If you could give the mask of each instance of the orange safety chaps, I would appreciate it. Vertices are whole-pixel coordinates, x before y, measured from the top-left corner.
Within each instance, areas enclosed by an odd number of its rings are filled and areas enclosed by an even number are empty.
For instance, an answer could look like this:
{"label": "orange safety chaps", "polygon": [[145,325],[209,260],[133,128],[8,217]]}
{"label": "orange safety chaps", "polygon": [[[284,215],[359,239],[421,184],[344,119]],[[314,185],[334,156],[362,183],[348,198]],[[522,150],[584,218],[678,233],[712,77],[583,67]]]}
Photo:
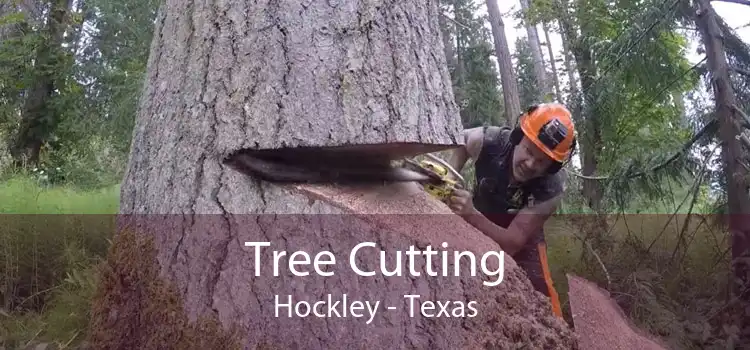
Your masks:
{"label": "orange safety chaps", "polygon": [[548,263],[546,246],[546,242],[542,241],[529,249],[525,249],[518,253],[514,258],[518,263],[521,268],[525,271],[535,289],[550,298],[553,313],[562,319],[562,313],[558,295],[554,287]]}

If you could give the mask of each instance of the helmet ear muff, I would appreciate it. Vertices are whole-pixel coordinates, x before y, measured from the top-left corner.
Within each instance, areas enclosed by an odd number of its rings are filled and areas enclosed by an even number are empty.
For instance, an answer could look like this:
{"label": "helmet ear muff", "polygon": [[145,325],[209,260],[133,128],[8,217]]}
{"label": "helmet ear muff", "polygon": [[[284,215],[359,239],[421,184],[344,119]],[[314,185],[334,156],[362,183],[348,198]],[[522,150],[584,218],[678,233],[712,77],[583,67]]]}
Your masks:
{"label": "helmet ear muff", "polygon": [[517,146],[521,141],[522,140],[524,135],[522,129],[518,126],[511,131],[511,133],[509,139],[511,143],[513,146]]}
{"label": "helmet ear muff", "polygon": [[572,159],[573,153],[574,153],[576,149],[577,141],[576,137],[574,136],[571,143],[570,152],[568,156],[564,162],[555,162],[551,165],[550,166],[547,171],[548,174],[554,174],[560,171],[564,165],[565,166]]}

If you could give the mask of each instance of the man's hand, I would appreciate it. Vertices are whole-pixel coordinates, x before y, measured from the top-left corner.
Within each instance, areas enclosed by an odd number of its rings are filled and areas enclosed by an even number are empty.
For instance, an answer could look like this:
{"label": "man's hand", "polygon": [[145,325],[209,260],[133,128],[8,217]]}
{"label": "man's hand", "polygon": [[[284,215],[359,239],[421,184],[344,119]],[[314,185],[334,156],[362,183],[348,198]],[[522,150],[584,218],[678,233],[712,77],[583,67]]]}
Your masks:
{"label": "man's hand", "polygon": [[472,195],[470,192],[463,189],[455,189],[451,195],[449,199],[448,205],[454,213],[459,215],[472,214],[476,213],[476,210],[473,205],[472,199]]}

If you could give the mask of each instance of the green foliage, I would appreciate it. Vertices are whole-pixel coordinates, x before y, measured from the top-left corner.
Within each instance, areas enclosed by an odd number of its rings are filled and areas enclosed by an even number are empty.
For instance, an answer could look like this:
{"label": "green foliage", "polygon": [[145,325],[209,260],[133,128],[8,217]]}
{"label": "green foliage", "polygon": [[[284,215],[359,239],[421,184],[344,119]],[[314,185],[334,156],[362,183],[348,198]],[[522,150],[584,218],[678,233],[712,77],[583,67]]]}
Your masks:
{"label": "green foliage", "polygon": [[[0,41],[0,127],[5,132],[12,130],[17,118],[17,113],[23,101],[23,92],[30,86],[33,79],[34,68],[31,63],[35,57],[35,48],[40,45],[42,36],[34,32],[26,33],[21,32],[6,38]],[[14,23],[18,27],[25,23],[20,12],[0,17],[1,20]]]}
{"label": "green foliage", "polygon": [[591,60],[587,62],[578,62],[579,70],[586,66],[592,83],[582,87],[585,123],[578,123],[578,132],[587,152],[595,154],[597,174],[608,175],[612,181],[605,182],[607,194],[604,199],[604,205],[626,206],[630,195],[662,196],[666,178],[679,179],[689,161],[673,162],[673,166],[683,165],[683,170],[672,167],[661,169],[661,173],[630,179],[627,174],[656,165],[659,160],[674,154],[696,131],[683,121],[688,117],[674,97],[680,98],[697,86],[698,78],[684,54],[688,45],[687,38],[677,32],[674,2],[621,0],[613,7],[611,2],[600,0],[573,0],[566,12],[554,2],[535,2],[532,14],[538,19],[556,19],[569,25],[579,33],[571,44],[579,53],[578,59],[590,54]]}
{"label": "green foliage", "polygon": [[[131,0],[127,1],[95,0],[87,4],[99,13],[92,24],[99,34],[94,40],[83,58],[85,70],[92,80],[86,87],[91,98],[92,113],[99,117],[87,126],[86,131],[93,132],[111,141],[114,149],[123,153],[128,151],[131,133],[133,127],[147,64],[156,14],[160,2],[155,0]],[[80,130],[81,122],[68,130]]]}
{"label": "green foliage", "polygon": [[[86,2],[82,9],[70,8],[63,30],[73,33],[58,47],[53,47],[47,39],[51,35],[46,28],[33,28],[20,11],[2,17],[2,23],[12,23],[16,29],[10,37],[0,43],[0,133],[6,137],[6,143],[12,140],[18,130],[18,117],[23,109],[25,92],[43,77],[50,76],[54,85],[54,92],[44,98],[46,106],[43,113],[41,135],[43,142],[40,163],[32,165],[39,170],[63,169],[66,175],[53,179],[87,188],[110,185],[119,182],[122,170],[121,164],[112,164],[126,159],[150,47],[153,24],[159,2],[151,0],[118,1],[95,0]],[[83,22],[87,25],[88,41],[80,40]],[[37,64],[44,53],[50,54],[46,65]]]}
{"label": "green foliage", "polygon": [[498,72],[495,67],[494,49],[491,33],[485,26],[487,19],[475,14],[485,2],[470,0],[453,1],[451,6],[446,6],[460,24],[446,21],[444,29],[451,37],[453,57],[448,57],[457,64],[451,71],[454,95],[459,108],[464,128],[501,123],[500,119],[503,112]]}
{"label": "green foliage", "polygon": [[466,102],[461,110],[461,114],[464,127],[468,128],[473,127],[492,124],[496,125],[500,123],[500,116],[502,112],[502,104],[500,100],[500,94],[497,88],[498,80],[496,71],[490,61],[493,50],[486,42],[475,46],[466,48],[463,53],[466,63],[466,83],[459,88],[462,90],[462,95],[466,96]]}

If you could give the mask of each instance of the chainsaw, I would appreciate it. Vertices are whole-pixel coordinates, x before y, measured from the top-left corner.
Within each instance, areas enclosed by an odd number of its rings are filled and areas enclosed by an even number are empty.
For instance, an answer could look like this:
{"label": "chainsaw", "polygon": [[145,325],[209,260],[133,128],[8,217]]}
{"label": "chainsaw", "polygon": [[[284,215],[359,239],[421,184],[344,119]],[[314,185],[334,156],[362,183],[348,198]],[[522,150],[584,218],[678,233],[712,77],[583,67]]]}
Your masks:
{"label": "chainsaw", "polygon": [[335,147],[322,148],[312,147],[271,150],[244,150],[236,152],[225,159],[223,163],[246,175],[270,182],[283,183],[308,183],[365,184],[383,182],[419,182],[427,193],[446,203],[455,189],[466,187],[462,175],[445,161],[432,154],[425,154],[426,159],[406,158],[394,161],[385,156],[363,153],[356,151],[344,151]]}
{"label": "chainsaw", "polygon": [[465,182],[463,176],[445,161],[434,155],[430,154],[425,154],[428,160],[417,161],[414,159],[403,159],[404,167],[419,173],[423,173],[429,176],[430,180],[420,181],[425,191],[445,203],[447,203],[454,190],[465,188]]}

